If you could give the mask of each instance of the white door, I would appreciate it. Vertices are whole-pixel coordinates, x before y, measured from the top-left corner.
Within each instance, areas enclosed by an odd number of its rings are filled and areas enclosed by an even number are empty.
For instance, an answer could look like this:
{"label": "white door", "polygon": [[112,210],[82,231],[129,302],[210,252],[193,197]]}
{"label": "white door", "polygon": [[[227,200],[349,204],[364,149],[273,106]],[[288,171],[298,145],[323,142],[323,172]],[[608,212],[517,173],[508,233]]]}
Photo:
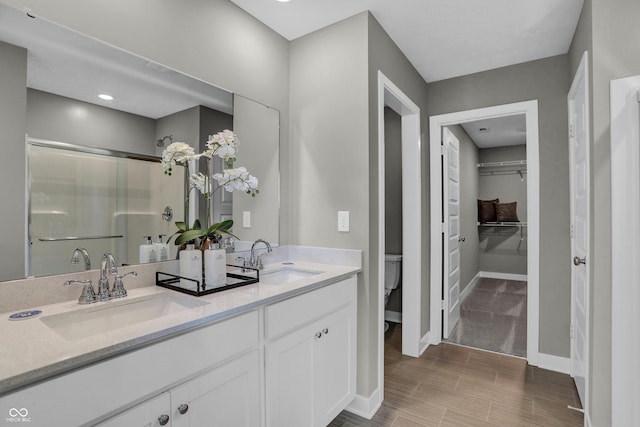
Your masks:
{"label": "white door", "polygon": [[589,125],[588,108],[588,79],[586,75],[585,56],[577,72],[568,96],[569,120],[571,222],[571,235],[572,259],[566,261],[572,264],[572,308],[571,337],[571,373],[574,378],[583,407],[588,403],[586,397],[588,366],[588,321],[589,299],[589,270],[588,265],[590,220],[589,215],[590,192],[589,177],[590,170],[589,153],[589,136],[588,129]]}
{"label": "white door", "polygon": [[460,306],[459,302],[460,284],[460,254],[459,250],[460,228],[460,187],[459,178],[460,174],[459,167],[459,141],[447,128],[443,128],[443,162],[443,181],[445,186],[443,194],[444,200],[444,233],[443,298],[444,302],[443,307],[444,312],[443,319],[443,338],[447,338],[460,318]]}
{"label": "white door", "polygon": [[171,390],[171,427],[178,427],[222,426],[245,427],[254,427],[260,425],[260,386],[260,359],[258,350],[252,350],[242,356],[238,357],[223,365]]}

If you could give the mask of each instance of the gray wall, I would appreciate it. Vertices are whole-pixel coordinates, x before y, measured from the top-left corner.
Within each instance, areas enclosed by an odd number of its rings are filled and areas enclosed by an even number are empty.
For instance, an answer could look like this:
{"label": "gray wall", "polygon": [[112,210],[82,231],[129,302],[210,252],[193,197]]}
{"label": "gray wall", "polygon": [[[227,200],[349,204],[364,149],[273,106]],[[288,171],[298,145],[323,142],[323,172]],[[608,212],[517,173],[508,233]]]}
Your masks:
{"label": "gray wall", "polygon": [[108,148],[116,150],[149,155],[156,155],[155,134],[155,120],[141,116],[127,113],[33,89],[27,89],[27,133],[31,137],[101,148]]}
{"label": "gray wall", "polygon": [[[478,227],[480,238],[479,269],[485,272],[505,273],[527,275],[527,228],[511,227]],[[527,222],[527,176],[524,172],[522,181],[518,174],[504,175],[479,175],[478,199],[485,200],[499,198],[502,203],[517,201],[517,217],[522,222]],[[482,149],[478,151],[480,163],[520,160],[526,160],[526,145]],[[509,170],[509,168],[476,168],[477,173]]]}
{"label": "gray wall", "polygon": [[[369,88],[368,92],[369,126],[369,149],[368,154],[369,166],[369,219],[371,262],[371,277],[372,291],[377,290],[377,260],[378,220],[377,216],[378,196],[378,161],[377,157],[378,137],[378,113],[377,109],[378,75],[379,70],[420,108],[420,138],[423,142],[428,140],[428,132],[427,85],[419,74],[389,37],[373,16],[369,14],[368,35],[368,72]],[[429,330],[429,321],[430,311],[429,302],[430,240],[429,189],[428,178],[429,150],[427,145],[422,143],[422,177],[421,181],[422,191],[422,249],[422,267],[420,335],[424,336]]]}
{"label": "gray wall", "polygon": [[428,84],[429,96],[429,114],[434,115],[535,99],[539,102],[540,174],[540,237],[541,241],[540,262],[540,336],[539,349],[541,353],[569,358],[570,350],[569,334],[570,316],[570,266],[567,261],[570,255],[569,224],[568,134],[566,97],[569,87],[569,64],[567,54],[544,59],[432,83]]}
{"label": "gray wall", "polygon": [[27,96],[26,83],[27,50],[1,42],[0,43],[0,94],[0,127],[2,131],[1,143],[3,152],[0,158],[0,170],[13,178],[0,181],[0,196],[3,202],[2,216],[5,220],[0,224],[0,254],[0,269],[4,280],[21,278],[25,277],[25,260],[24,251],[26,235],[26,211],[25,194],[26,190],[25,145]]}
{"label": "gray wall", "polygon": [[591,89],[591,138],[592,142],[591,155],[592,227],[590,263],[591,284],[590,337],[590,386],[591,400],[590,417],[593,426],[611,425],[611,288],[610,187],[611,154],[610,149],[610,118],[609,89],[610,80],[640,74],[640,56],[631,53],[640,43],[640,29],[637,24],[637,18],[640,14],[640,3],[626,0],[612,0],[604,3],[585,0],[581,17],[570,51],[571,63],[571,75],[576,70],[583,51],[588,50],[590,55]]}
{"label": "gray wall", "polygon": [[460,243],[460,287],[461,293],[469,285],[480,270],[480,244],[477,223],[477,204],[479,180],[477,164],[479,160],[479,151],[464,129],[459,125],[453,125],[447,127],[456,137],[459,141],[460,187],[460,235],[465,237],[465,241]]}
{"label": "gray wall", "polygon": [[[385,147],[385,254],[402,254],[402,162],[401,117],[394,111],[386,106],[384,113]],[[402,290],[401,285],[391,293],[385,310],[402,313]]]}
{"label": "gray wall", "polygon": [[[358,336],[357,393],[368,397],[375,386],[370,384],[376,371],[377,350],[372,317],[377,303],[377,293],[370,291],[369,267],[369,177],[367,128],[368,124],[367,83],[367,13],[363,13],[290,42],[290,131],[291,209],[291,244],[358,249],[364,250],[363,271],[358,284]],[[337,210],[350,211],[350,233],[337,232]]]}

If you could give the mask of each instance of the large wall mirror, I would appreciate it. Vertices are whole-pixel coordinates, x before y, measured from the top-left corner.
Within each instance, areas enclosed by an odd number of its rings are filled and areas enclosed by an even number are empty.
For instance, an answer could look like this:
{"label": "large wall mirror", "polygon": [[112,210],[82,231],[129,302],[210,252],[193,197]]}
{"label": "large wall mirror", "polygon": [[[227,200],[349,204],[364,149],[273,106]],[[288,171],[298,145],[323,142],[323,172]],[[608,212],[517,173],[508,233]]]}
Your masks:
{"label": "large wall mirror", "polygon": [[[229,193],[221,189],[213,193],[210,222],[234,218],[233,233],[238,237],[237,248],[242,249],[260,237],[277,245],[279,238],[279,111],[132,54],[25,12],[0,4],[0,42],[26,49],[27,108],[25,149],[28,163],[27,213],[29,236],[25,243],[28,271],[24,274],[40,276],[82,270],[85,264],[73,265],[69,261],[76,246],[86,248],[96,269],[103,252],[113,252],[119,264],[139,264],[138,248],[146,236],[170,235],[176,230],[174,222],[184,219],[184,179],[179,167],[170,178],[163,173],[159,158],[170,142],[187,142],[199,153],[210,135],[229,128],[239,136],[239,149],[235,166],[243,166],[259,179],[259,195],[254,198],[241,192]],[[203,218],[206,201],[193,191],[189,218]],[[0,280],[16,279],[0,272]],[[100,99],[101,94],[114,96],[112,100]],[[176,255],[172,244],[170,258]]]}

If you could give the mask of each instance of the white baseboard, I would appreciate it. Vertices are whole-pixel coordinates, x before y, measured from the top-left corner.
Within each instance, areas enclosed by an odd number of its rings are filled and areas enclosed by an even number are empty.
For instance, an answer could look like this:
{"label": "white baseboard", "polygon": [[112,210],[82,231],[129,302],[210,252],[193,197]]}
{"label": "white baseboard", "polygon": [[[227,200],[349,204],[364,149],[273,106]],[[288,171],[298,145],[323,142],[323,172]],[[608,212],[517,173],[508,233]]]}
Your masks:
{"label": "white baseboard", "polygon": [[569,358],[556,356],[547,354],[539,353],[538,356],[538,367],[545,369],[562,373],[566,374],[570,374],[571,370],[571,359]]}
{"label": "white baseboard", "polygon": [[385,321],[387,321],[395,323],[402,323],[402,314],[401,312],[391,311],[385,310]]}
{"label": "white baseboard", "polygon": [[592,427],[592,424],[590,419],[589,414],[587,410],[585,410],[584,413],[584,426],[587,427]]}
{"label": "white baseboard", "polygon": [[465,301],[465,300],[469,295],[475,286],[478,282],[481,276],[479,271],[460,294],[460,304]]}
{"label": "white baseboard", "polygon": [[507,280],[523,281],[527,281],[527,274],[513,274],[509,273],[491,272],[480,271],[478,274],[479,277],[486,278],[491,278]]}
{"label": "white baseboard", "polygon": [[380,393],[380,388],[377,388],[368,398],[357,394],[345,410],[349,412],[367,419],[372,419],[376,412],[381,407],[382,401]]}
{"label": "white baseboard", "polygon": [[419,346],[419,355],[422,355],[426,350],[431,343],[431,336],[430,332],[428,332],[420,339]]}

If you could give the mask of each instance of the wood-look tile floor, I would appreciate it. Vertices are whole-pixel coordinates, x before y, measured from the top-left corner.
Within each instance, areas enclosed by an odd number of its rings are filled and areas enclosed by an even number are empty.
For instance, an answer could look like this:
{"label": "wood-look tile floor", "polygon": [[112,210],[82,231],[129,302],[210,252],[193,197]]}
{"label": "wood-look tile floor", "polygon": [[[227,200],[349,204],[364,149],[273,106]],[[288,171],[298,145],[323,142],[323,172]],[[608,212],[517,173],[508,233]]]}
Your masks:
{"label": "wood-look tile floor", "polygon": [[579,401],[573,380],[570,376],[530,366],[526,360],[445,343],[435,346],[430,346],[419,359],[401,355],[401,325],[391,324],[385,343],[385,371],[384,402],[372,420],[367,420],[344,411],[331,422],[330,427],[371,426],[407,427],[420,426],[447,427],[500,427],[523,426],[550,427],[583,426],[583,415],[567,406],[579,407]]}

